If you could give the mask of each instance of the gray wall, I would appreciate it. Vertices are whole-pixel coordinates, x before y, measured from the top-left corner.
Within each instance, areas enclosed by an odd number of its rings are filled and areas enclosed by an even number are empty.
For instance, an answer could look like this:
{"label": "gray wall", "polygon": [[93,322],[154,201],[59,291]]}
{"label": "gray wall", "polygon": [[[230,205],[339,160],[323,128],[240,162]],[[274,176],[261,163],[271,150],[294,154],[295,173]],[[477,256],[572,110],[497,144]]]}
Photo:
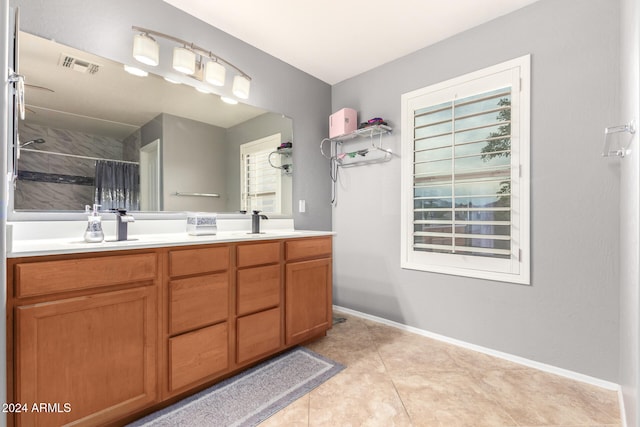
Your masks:
{"label": "gray wall", "polygon": [[[639,350],[640,326],[639,314],[640,310],[640,239],[640,151],[638,133],[631,140],[631,154],[620,162],[621,171],[620,194],[621,203],[620,220],[620,271],[620,383],[622,387],[628,426],[640,426],[639,414],[640,404],[638,393],[640,354]],[[633,119],[637,126],[640,115],[640,0],[622,0],[621,5],[621,108],[621,121],[627,122]]]}
{"label": "gray wall", "polygon": [[[163,211],[191,211],[222,212],[227,211],[227,195],[225,190],[227,173],[226,168],[226,152],[225,129],[204,123],[167,114],[163,114],[163,129],[161,141],[163,165],[162,169]],[[216,193],[221,194],[221,198],[176,196],[175,192]]]}
{"label": "gray wall", "polygon": [[[10,0],[8,4],[21,9],[21,29],[43,37],[52,38],[61,43],[124,63],[131,63],[132,25],[140,26],[173,35],[210,49],[223,58],[227,58],[252,77],[251,95],[249,101],[254,106],[283,113],[293,119],[295,140],[294,163],[299,167],[295,170],[293,194],[294,200],[307,199],[307,212],[303,214],[294,213],[295,227],[302,229],[331,230],[331,214],[327,173],[328,165],[317,149],[318,143],[326,134],[326,123],[330,110],[330,86],[300,71],[161,1],[155,0],[114,0],[106,2],[99,0]],[[165,59],[159,67],[159,74],[168,73],[170,64]],[[229,95],[231,89],[227,87],[222,94]]]}
{"label": "gray wall", "polygon": [[359,121],[379,116],[387,119],[395,131],[382,142],[399,153],[400,95],[404,93],[529,53],[532,57],[531,173],[532,286],[527,286],[400,269],[400,159],[387,163],[341,170],[337,206],[333,211],[334,229],[337,233],[334,249],[334,303],[479,345],[611,381],[618,381],[619,349],[618,232],[619,180],[617,163],[600,157],[603,128],[617,124],[619,45],[619,2],[608,0],[542,0],[530,6],[338,84],[332,88],[332,112],[347,106],[359,110]]}

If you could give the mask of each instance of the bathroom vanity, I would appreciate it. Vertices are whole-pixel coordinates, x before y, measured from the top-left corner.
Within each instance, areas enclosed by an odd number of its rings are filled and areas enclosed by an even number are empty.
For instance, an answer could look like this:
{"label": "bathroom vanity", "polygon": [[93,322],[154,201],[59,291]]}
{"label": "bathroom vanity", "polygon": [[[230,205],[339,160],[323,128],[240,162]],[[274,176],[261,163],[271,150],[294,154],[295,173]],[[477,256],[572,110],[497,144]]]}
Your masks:
{"label": "bathroom vanity", "polygon": [[[162,243],[161,239],[128,247],[102,245],[99,250],[60,249],[10,254],[7,263],[7,361],[8,401],[17,404],[8,419],[8,425],[28,426],[91,425],[118,425],[150,412],[215,383],[292,346],[324,335],[332,324],[332,233],[312,232],[295,232],[254,236],[239,235],[202,237]],[[34,403],[45,410],[38,412],[33,410]]]}

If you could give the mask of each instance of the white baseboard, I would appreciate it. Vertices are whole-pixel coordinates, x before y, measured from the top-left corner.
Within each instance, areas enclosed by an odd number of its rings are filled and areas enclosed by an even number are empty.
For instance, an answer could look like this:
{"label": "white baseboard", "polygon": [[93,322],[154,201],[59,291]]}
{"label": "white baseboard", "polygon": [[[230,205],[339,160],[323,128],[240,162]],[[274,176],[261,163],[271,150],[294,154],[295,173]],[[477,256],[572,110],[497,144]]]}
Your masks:
{"label": "white baseboard", "polygon": [[[435,333],[427,331],[382,318],[335,305],[333,305],[334,310],[340,312],[387,325],[423,336],[482,353],[522,365],[592,385],[606,389],[618,392],[622,404],[620,385],[615,383],[586,375],[565,369],[528,359],[518,356],[484,347]],[[624,408],[621,408],[622,414],[624,414]],[[623,426],[626,426],[623,416]]]}

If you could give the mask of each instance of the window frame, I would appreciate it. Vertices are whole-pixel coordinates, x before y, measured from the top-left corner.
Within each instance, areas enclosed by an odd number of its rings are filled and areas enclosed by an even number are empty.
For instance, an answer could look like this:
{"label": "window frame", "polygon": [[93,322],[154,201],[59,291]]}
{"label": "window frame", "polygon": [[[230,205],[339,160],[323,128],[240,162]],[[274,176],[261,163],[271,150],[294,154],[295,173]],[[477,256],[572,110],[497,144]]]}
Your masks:
{"label": "window frame", "polygon": [[[401,140],[402,144],[401,181],[401,268],[530,285],[530,54],[403,94],[401,98]],[[486,92],[506,86],[511,86],[511,174],[511,255],[509,259],[503,259],[481,256],[441,253],[414,250],[414,111],[447,102]]]}

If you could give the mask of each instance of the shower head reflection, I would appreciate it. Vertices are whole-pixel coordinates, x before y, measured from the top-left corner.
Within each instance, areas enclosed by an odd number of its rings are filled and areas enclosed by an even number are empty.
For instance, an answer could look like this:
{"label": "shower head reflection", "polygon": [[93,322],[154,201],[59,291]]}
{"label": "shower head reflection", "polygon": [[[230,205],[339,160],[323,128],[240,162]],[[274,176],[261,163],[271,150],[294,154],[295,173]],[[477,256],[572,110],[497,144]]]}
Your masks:
{"label": "shower head reflection", "polygon": [[31,144],[40,144],[45,143],[45,140],[41,138],[37,138],[39,139],[34,139],[20,144],[20,148],[23,148]]}

